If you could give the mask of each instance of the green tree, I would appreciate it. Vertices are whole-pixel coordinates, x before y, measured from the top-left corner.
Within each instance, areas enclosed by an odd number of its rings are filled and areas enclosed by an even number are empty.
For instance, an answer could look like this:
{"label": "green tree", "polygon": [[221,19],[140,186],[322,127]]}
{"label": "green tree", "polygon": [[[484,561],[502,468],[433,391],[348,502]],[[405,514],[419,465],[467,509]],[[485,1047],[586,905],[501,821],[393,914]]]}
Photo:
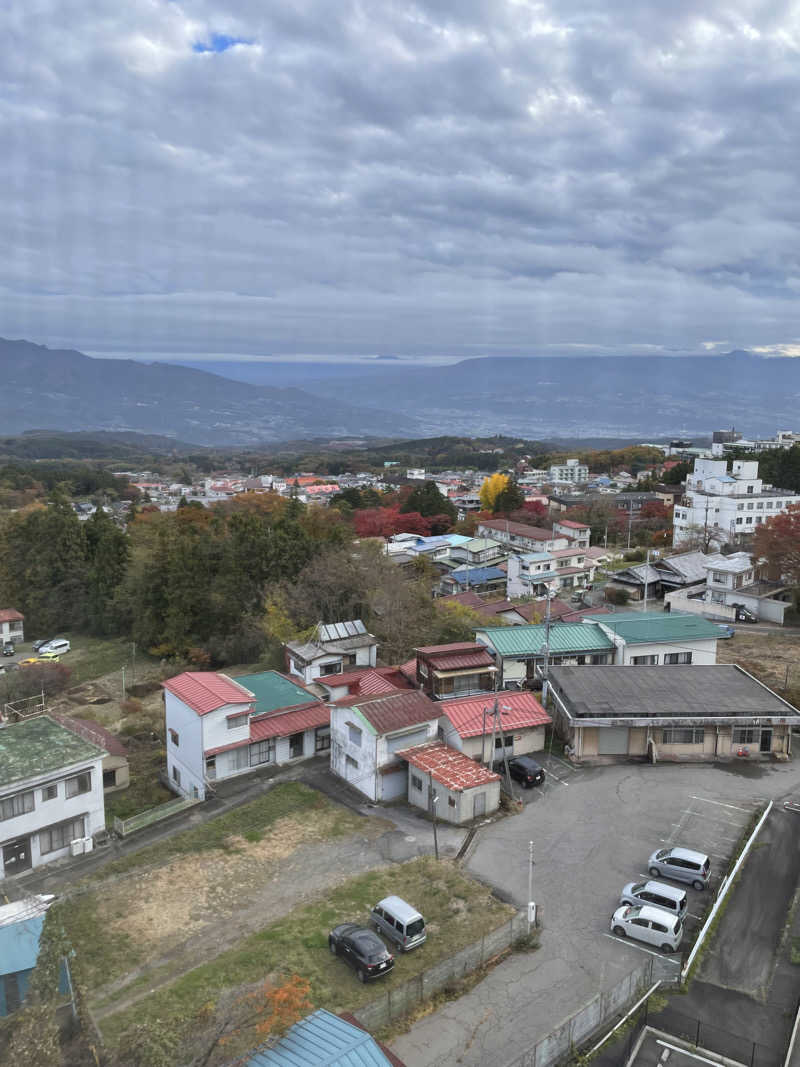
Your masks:
{"label": "green tree", "polygon": [[90,632],[101,635],[111,633],[115,628],[114,603],[116,595],[125,577],[129,554],[129,538],[102,509],[97,509],[84,525],[87,557],[87,621]]}
{"label": "green tree", "polygon": [[427,518],[442,515],[447,515],[451,522],[455,522],[457,515],[457,509],[440,491],[433,480],[425,481],[422,486],[415,487],[402,504],[400,508],[401,513],[417,512]]}

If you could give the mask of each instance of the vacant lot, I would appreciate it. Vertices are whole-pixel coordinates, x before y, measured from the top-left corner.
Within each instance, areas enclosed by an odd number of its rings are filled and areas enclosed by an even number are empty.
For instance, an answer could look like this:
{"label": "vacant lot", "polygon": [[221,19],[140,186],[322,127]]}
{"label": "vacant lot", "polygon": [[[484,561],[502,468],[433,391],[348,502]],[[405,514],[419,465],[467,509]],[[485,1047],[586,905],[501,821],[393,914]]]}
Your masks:
{"label": "vacant lot", "polygon": [[[100,1021],[105,1039],[112,1047],[117,1045],[125,1031],[134,1024],[175,1034],[183,1044],[177,1062],[201,1051],[230,1015],[236,1016],[241,996],[266,981],[277,985],[294,973],[309,981],[311,1004],[334,1011],[352,1010],[459,950],[509,919],[514,909],[493,897],[486,887],[465,877],[451,862],[424,858],[351,878],[325,894],[325,898],[296,908],[278,921],[268,922],[213,959],[138,1000],[136,1004]],[[430,938],[422,949],[397,957],[394,972],[377,984],[362,986],[344,962],[329,955],[327,940],[329,929],[345,920],[366,921],[368,909],[389,892],[398,894],[424,910]]]}
{"label": "vacant lot", "polygon": [[800,700],[800,634],[750,632],[745,624],[738,624],[734,639],[719,641],[717,647],[718,663],[736,663],[798,707]]}

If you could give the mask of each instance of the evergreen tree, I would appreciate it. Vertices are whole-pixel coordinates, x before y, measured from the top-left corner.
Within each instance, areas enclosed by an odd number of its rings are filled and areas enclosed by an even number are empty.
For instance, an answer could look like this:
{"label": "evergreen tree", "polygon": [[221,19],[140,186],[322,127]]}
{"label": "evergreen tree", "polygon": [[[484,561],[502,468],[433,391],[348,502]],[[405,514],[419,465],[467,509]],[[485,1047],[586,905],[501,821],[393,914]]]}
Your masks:
{"label": "evergreen tree", "polygon": [[114,600],[125,576],[129,553],[128,537],[102,509],[97,509],[84,525],[87,557],[87,623],[91,632],[97,634],[107,634],[112,632],[114,627]]}
{"label": "evergreen tree", "polygon": [[421,486],[414,488],[399,509],[403,513],[417,512],[425,517],[448,515],[453,523],[457,515],[457,509],[440,491],[434,481],[428,480]]}

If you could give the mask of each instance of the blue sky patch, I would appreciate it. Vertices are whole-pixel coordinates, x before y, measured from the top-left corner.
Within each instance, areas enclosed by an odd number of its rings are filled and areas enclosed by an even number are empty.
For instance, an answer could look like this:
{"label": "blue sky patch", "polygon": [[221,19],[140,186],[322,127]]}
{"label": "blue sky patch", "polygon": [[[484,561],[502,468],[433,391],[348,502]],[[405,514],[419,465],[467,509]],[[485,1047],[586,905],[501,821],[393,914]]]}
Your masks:
{"label": "blue sky patch", "polygon": [[197,53],[206,53],[210,52],[219,53],[223,52],[238,44],[252,45],[252,39],[248,39],[230,36],[225,34],[219,34],[213,33],[208,41],[199,41],[194,43],[192,47],[193,51]]}

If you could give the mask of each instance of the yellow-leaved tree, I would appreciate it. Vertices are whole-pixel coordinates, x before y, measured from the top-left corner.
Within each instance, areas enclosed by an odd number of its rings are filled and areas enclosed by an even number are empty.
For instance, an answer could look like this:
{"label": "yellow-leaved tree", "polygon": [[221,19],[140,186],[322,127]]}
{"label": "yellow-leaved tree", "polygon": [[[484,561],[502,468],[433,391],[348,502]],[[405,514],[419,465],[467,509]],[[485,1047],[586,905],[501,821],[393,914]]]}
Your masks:
{"label": "yellow-leaved tree", "polygon": [[509,477],[498,472],[485,479],[480,489],[479,494],[482,510],[494,512],[497,499],[508,487],[510,483]]}

